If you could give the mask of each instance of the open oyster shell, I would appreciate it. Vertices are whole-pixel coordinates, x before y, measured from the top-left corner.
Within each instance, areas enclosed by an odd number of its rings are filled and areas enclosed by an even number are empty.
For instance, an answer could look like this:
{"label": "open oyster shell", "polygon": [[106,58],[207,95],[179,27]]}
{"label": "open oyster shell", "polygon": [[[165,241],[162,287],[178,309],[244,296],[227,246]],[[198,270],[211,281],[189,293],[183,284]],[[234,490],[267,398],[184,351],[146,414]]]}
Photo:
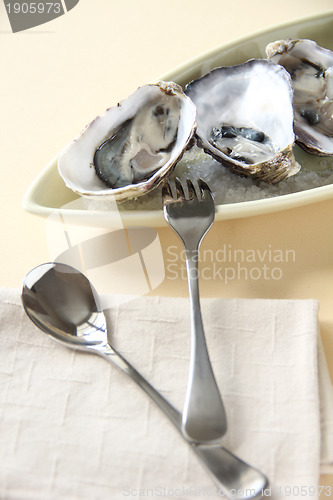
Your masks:
{"label": "open oyster shell", "polygon": [[321,47],[311,40],[301,39],[295,40],[282,40],[271,43],[266,47],[267,56],[274,62],[281,65],[290,73],[294,90],[294,128],[297,142],[308,152],[322,156],[333,156],[333,52]]}
{"label": "open oyster shell", "polygon": [[58,171],[69,188],[81,195],[93,198],[108,197],[118,200],[123,200],[137,197],[153,189],[170,173],[185,151],[194,133],[196,112],[195,106],[178,85],[172,82],[161,82],[143,86],[116,106],[108,109],[103,115],[96,118],[62,151],[58,161]]}
{"label": "open oyster shell", "polygon": [[198,145],[217,160],[237,174],[265,181],[269,183],[276,183],[298,172],[300,167],[295,160],[292,150],[294,141],[293,124],[292,89],[289,75],[282,67],[261,59],[253,59],[239,65],[216,68],[201,78],[188,84],[185,92],[197,106],[197,128],[196,133]]}

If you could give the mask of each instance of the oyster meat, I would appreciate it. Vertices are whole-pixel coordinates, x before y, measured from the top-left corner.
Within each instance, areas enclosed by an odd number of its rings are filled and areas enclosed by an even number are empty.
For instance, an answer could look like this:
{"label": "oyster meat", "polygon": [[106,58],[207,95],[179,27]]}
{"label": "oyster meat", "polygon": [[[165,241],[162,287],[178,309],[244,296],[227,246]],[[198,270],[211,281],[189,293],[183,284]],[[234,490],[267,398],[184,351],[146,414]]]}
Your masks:
{"label": "oyster meat", "polygon": [[293,124],[292,89],[289,73],[281,67],[263,59],[252,59],[240,65],[216,68],[199,79],[188,84],[185,92],[197,106],[197,128],[196,133],[198,145],[217,160],[237,174],[272,183],[276,183],[298,172],[300,167],[295,160],[292,149],[294,141]]}
{"label": "oyster meat", "polygon": [[291,75],[294,91],[294,128],[297,142],[308,152],[322,156],[328,156],[333,155],[333,52],[318,45],[313,40],[298,39],[294,40],[282,40],[271,43],[266,47],[266,53],[270,60],[284,67]]}
{"label": "oyster meat", "polygon": [[67,186],[81,195],[90,197],[111,196],[118,201],[140,196],[146,193],[158,185],[172,170],[183,154],[194,133],[196,112],[194,104],[183,92],[180,86],[172,82],[160,82],[143,86],[115,107],[110,108],[101,116],[96,118],[85,128],[81,134],[64,149],[58,161],[58,169]]}

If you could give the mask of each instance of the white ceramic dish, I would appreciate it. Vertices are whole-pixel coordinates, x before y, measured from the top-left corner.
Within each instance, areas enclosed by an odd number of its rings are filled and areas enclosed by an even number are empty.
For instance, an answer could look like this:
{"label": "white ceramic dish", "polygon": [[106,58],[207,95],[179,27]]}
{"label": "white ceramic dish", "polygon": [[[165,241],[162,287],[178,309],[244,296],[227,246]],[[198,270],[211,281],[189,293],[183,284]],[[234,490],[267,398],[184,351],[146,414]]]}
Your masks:
{"label": "white ceramic dish", "polygon": [[[123,223],[127,226],[161,226],[165,224],[164,218],[161,210],[137,209],[125,210],[119,205],[119,211],[106,209],[98,210],[88,207],[76,194],[66,187],[57,170],[57,156],[45,168],[35,180],[28,190],[24,198],[23,205],[28,212],[46,217],[58,213],[65,214],[67,219],[74,223],[81,224],[104,226],[111,226],[115,223],[119,224],[119,212]],[[201,76],[214,67],[238,64],[254,57],[265,57],[265,48],[268,42],[284,38],[309,38],[314,40],[320,45],[333,50],[333,11],[326,14],[301,20],[269,29],[253,35],[214,49],[195,58],[160,77],[161,80],[174,81],[183,86],[190,81]],[[292,208],[333,198],[333,183],[319,187],[315,187],[302,191],[270,198],[218,205],[216,211],[216,220],[220,220],[245,217]],[[306,161],[314,170],[319,167],[320,158],[302,153],[303,160],[307,156]]]}

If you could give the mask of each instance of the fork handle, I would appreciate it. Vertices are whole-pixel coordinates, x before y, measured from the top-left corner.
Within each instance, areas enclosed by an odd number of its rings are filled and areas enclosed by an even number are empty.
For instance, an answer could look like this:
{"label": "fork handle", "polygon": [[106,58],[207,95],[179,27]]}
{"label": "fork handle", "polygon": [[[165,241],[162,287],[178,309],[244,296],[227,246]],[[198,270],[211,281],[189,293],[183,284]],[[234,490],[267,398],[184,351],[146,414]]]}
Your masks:
{"label": "fork handle", "polygon": [[202,320],[199,296],[198,269],[198,246],[196,249],[186,250],[186,262],[189,290],[191,313],[191,352],[188,382],[183,411],[182,422],[182,431],[188,440],[198,443],[214,443],[219,442],[226,431],[227,427],[225,410],[222,401],[213,372],[208,353]]}

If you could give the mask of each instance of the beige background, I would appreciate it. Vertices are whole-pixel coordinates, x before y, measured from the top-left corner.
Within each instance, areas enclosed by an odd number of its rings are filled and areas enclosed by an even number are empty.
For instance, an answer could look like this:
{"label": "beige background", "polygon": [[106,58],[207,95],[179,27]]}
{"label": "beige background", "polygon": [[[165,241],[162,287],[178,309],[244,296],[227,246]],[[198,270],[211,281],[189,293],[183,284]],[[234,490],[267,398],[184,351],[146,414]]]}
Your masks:
{"label": "beige background", "polygon": [[[261,0],[223,2],[219,0],[192,1],[130,0],[121,2],[109,0],[80,0],[79,4],[67,14],[49,23],[24,32],[12,34],[4,6],[0,2],[1,118],[0,140],[1,170],[1,222],[2,238],[0,266],[0,283],[5,286],[18,287],[26,271],[48,258],[43,219],[24,213],[21,207],[23,195],[36,176],[54,155],[79,132],[88,121],[135,90],[139,85],[149,82],[190,58],[221,44],[254,32],[259,29],[332,9],[332,0],[283,0],[272,2]],[[249,224],[260,225],[263,219],[226,223],[221,230],[227,239],[229,230],[236,234],[239,228]],[[332,206],[324,204],[323,215]],[[282,230],[284,224],[280,222],[278,226]]]}
{"label": "beige background", "polygon": [[[235,0],[228,2],[217,0],[193,1],[129,0],[123,2],[112,0],[80,0],[79,4],[67,14],[45,25],[12,35],[3,3],[0,4],[1,118],[0,132],[1,184],[1,233],[0,286],[19,287],[23,276],[33,267],[49,259],[43,219],[24,212],[21,206],[23,196],[32,181],[53,156],[80,131],[88,121],[135,90],[139,85],[149,82],[190,58],[214,47],[267,27],[332,10],[332,0],[280,0],[275,2],[260,0]],[[201,291],[203,296],[240,297],[313,298],[320,300],[320,322],[326,351],[330,359],[331,377],[333,375],[333,200],[278,213],[217,223],[205,238],[202,248],[216,250],[225,244],[237,248],[267,248],[295,250],[296,261],[283,264],[282,280],[234,280],[226,285],[218,279],[201,281]],[[167,278],[154,293],[166,295],[187,295],[186,280],[171,280],[167,273]],[[180,252],[179,242],[168,228],[158,230],[162,246],[175,245]]]}

